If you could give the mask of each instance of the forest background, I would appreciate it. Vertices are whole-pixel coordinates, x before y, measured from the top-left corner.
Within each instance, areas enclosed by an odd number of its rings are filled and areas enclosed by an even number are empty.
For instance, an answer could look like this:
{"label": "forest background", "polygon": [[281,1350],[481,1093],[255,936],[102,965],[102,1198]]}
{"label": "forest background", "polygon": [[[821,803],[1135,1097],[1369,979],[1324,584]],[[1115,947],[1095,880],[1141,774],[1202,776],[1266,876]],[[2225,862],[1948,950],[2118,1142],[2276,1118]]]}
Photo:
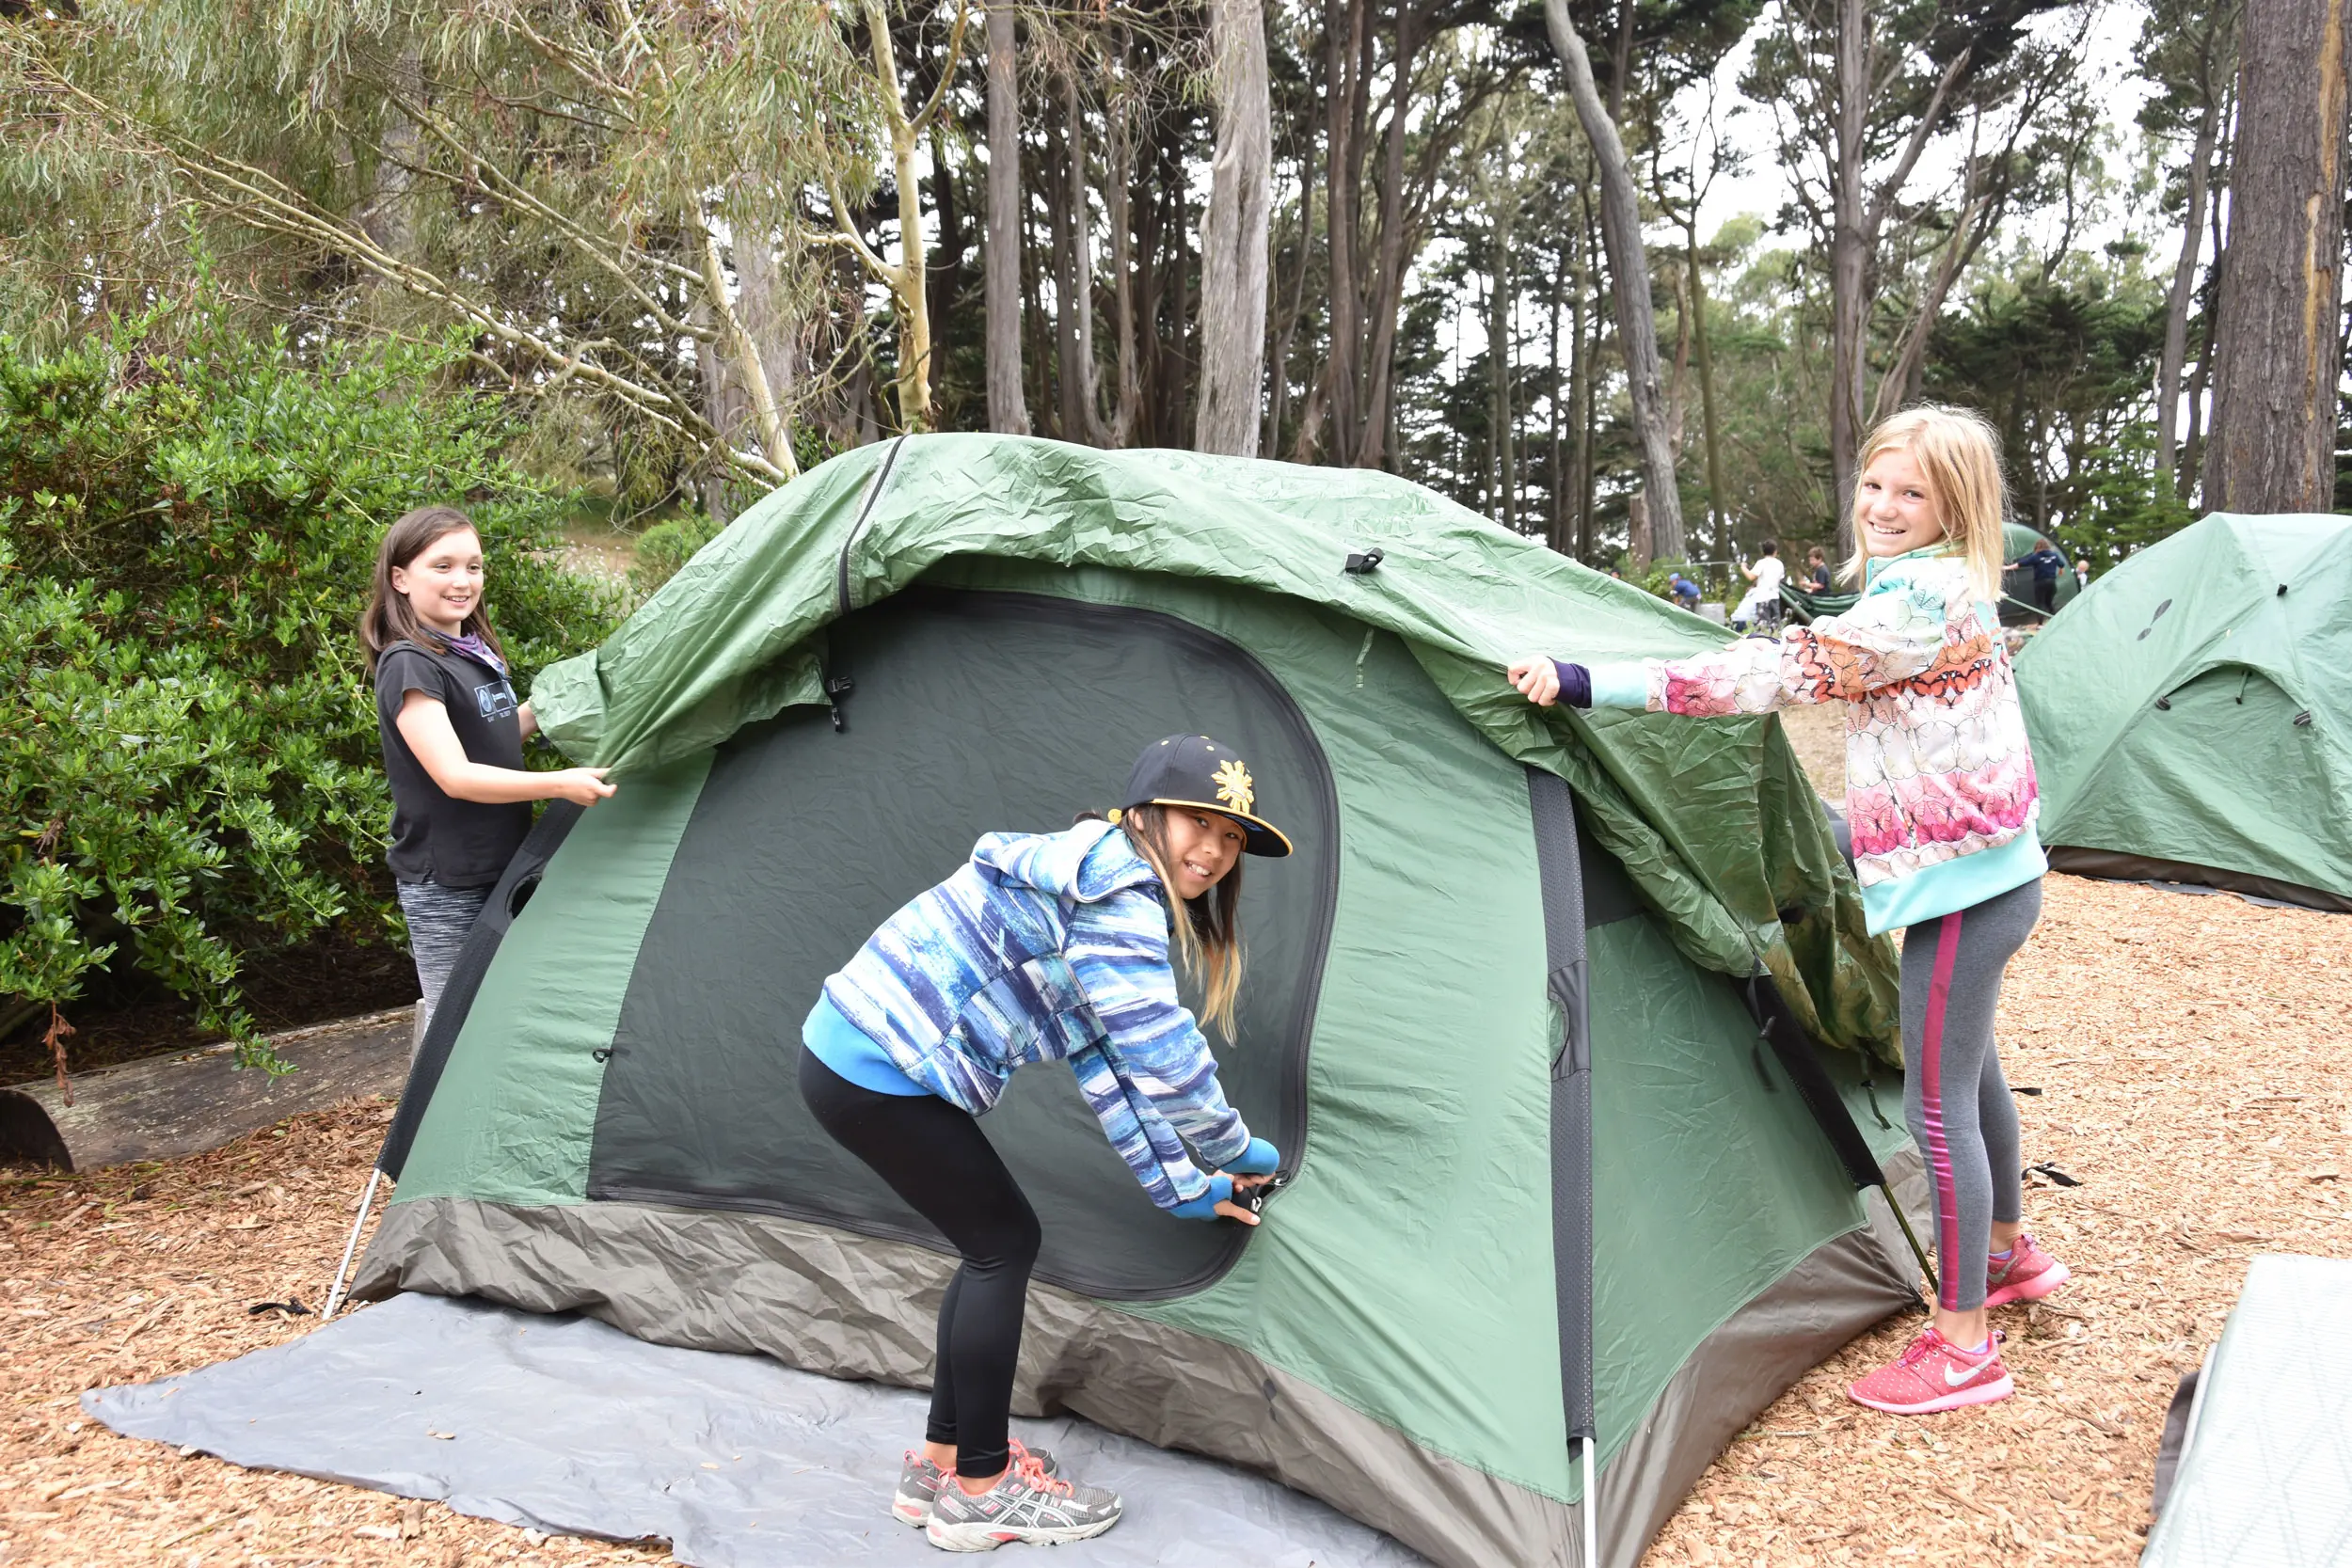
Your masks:
{"label": "forest background", "polygon": [[[1923,397],[1981,408],[2004,434],[2015,515],[2101,569],[2209,509],[2336,505],[2342,388],[2345,52],[2305,0],[0,0],[0,614],[18,622],[1,674],[24,722],[0,734],[9,881],[0,901],[0,1037],[30,1024],[60,1060],[65,1004],[160,986],[267,1059],[238,985],[247,954],[393,931],[363,673],[349,633],[374,531],[402,505],[458,496],[479,502],[528,671],[601,636],[630,597],[568,579],[554,546],[580,515],[641,536],[639,594],[759,495],[836,451],[908,430],[997,429],[1105,446],[1168,446],[1395,470],[1598,567],[1685,562],[1720,593],[1765,540],[1845,553],[1838,504],[1869,421]],[[150,741],[212,727],[174,763]]]}

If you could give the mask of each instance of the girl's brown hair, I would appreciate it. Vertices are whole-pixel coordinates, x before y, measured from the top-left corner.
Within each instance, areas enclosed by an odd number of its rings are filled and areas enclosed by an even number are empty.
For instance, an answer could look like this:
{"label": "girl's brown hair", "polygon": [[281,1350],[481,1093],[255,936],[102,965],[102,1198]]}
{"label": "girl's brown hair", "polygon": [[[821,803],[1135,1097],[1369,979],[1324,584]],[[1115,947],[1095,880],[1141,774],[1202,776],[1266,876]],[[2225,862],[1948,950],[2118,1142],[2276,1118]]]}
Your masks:
{"label": "girl's brown hair", "polygon": [[[446,641],[417,615],[406,595],[393,588],[391,575],[394,568],[406,569],[437,541],[458,531],[477,531],[467,514],[448,505],[427,505],[404,514],[386,531],[377,552],[371,597],[358,626],[371,677],[384,650],[404,640],[426,647],[446,650]],[[460,627],[461,634],[475,636],[503,659],[503,651],[487,617],[486,596],[479,598]]]}
{"label": "girl's brown hair", "polygon": [[1857,461],[1850,507],[1854,522],[1855,550],[1839,574],[1850,584],[1863,581],[1867,555],[1862,522],[1861,478],[1871,461],[1889,449],[1906,451],[1926,476],[1947,542],[1961,552],[1979,599],[1997,603],[2004,551],[2003,528],[2007,507],[1997,433],[1981,415],[1961,408],[1926,404],[1891,415],[1869,433]]}
{"label": "girl's brown hair", "polygon": [[[1166,824],[1168,808],[1147,802],[1117,815],[1118,825],[1170,894],[1170,925],[1175,950],[1187,974],[1203,984],[1203,1018],[1231,1041],[1234,1029],[1233,1013],[1244,965],[1244,950],[1238,908],[1242,879],[1241,860],[1199,898],[1175,902]],[[1098,814],[1085,813],[1079,820],[1099,819]]]}

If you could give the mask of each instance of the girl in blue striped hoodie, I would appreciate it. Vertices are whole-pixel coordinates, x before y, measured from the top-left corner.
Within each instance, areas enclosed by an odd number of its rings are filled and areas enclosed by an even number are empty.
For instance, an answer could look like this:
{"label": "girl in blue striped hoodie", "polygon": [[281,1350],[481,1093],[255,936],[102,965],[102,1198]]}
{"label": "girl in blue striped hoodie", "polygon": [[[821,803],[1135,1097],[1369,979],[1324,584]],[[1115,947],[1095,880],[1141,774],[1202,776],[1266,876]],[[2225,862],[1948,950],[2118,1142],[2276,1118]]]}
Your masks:
{"label": "girl in blue striped hoodie", "polygon": [[988,834],[954,874],[892,916],[827,984],[804,1028],[799,1085],[818,1122],[956,1245],[962,1260],[942,1301],[932,1403],[924,1446],[907,1455],[892,1511],[946,1550],[985,1550],[1010,1540],[1054,1544],[1103,1533],[1120,1516],[1117,1495],[1060,1479],[1049,1458],[1009,1438],[1008,1420],[1028,1277],[1040,1246],[1039,1220],[975,1118],[994,1105],[1016,1067],[1065,1058],[1109,1140],[1157,1206],[1181,1219],[1258,1221],[1232,1196],[1277,1174],[1280,1156],[1225,1101],[1206,1040],[1178,998],[1170,950],[1204,981],[1208,1019],[1229,1032],[1240,974],[1239,855],[1287,856],[1288,839],[1254,812],[1256,786],[1240,756],[1202,736],[1176,736],[1147,748],[1131,776],[1122,810],[1050,835]]}

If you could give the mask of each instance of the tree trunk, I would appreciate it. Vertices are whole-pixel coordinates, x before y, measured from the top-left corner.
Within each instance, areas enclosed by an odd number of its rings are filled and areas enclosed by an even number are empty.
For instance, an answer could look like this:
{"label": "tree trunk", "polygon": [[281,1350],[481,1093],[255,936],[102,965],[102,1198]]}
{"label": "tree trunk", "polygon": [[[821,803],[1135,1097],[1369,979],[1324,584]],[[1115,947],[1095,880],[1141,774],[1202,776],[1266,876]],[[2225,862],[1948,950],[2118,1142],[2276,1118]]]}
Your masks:
{"label": "tree trunk", "polygon": [[1573,102],[1600,171],[1602,232],[1612,276],[1612,291],[1627,372],[1633,423],[1648,500],[1653,548],[1677,558],[1683,553],[1683,532],[1674,464],[1668,444],[1654,316],[1636,184],[1623,144],[1600,100],[1585,48],[1569,21],[1565,0],[1545,0],[1545,13],[1552,43],[1567,68]]}
{"label": "tree trunk", "polygon": [[1946,245],[1942,247],[1872,402],[1872,422],[1885,419],[1915,398],[1921,387],[1931,337],[1951,287],[1963,273],[2000,214],[2002,204],[1986,196],[1964,202]]}
{"label": "tree trunk", "polygon": [[1703,260],[1696,237],[1694,200],[1686,232],[1692,328],[1700,386],[1704,451],[1708,485],[1708,510],[1710,525],[1711,557],[1725,562],[1730,556],[1724,486],[1720,459],[1720,430],[1717,413]]}
{"label": "tree trunk", "polygon": [[1490,307],[1487,327],[1495,483],[1490,507],[1505,528],[1517,530],[1513,403],[1510,385],[1511,353],[1511,305],[1510,204],[1513,194],[1507,185],[1491,225]]}
{"label": "tree trunk", "polygon": [[2206,467],[2205,500],[2211,509],[2249,513],[2331,511],[2337,423],[2347,110],[2347,53],[2352,51],[2352,0],[2247,0],[2243,22],[2237,143],[2233,160],[2231,260],[2217,300],[2217,356]]}
{"label": "tree trunk", "polygon": [[1409,0],[1399,0],[1389,125],[1379,185],[1380,217],[1373,306],[1375,312],[1369,359],[1364,368],[1370,379],[1365,437],[1354,460],[1361,466],[1378,467],[1387,456],[1387,430],[1394,420],[1393,358],[1406,263],[1408,218],[1405,174],[1412,80],[1420,46],[1419,15]]}
{"label": "tree trunk", "polygon": [[1173,204],[1172,221],[1168,228],[1174,280],[1172,317],[1168,328],[1168,352],[1162,360],[1167,372],[1160,425],[1167,444],[1174,445],[1186,421],[1186,395],[1195,364],[1191,342],[1194,315],[1191,257],[1186,236],[1190,232],[1184,166],[1170,149],[1163,163]]}
{"label": "tree trunk", "polygon": [[1216,135],[1209,203],[1203,224],[1201,309],[1202,362],[1194,444],[1201,451],[1256,456],[1264,367],[1269,212],[1272,165],[1268,69],[1262,0],[1210,0],[1213,110]]}
{"label": "tree trunk", "polygon": [[[2201,480],[2205,436],[2204,420],[2210,410],[2209,393],[2216,354],[2217,306],[2222,280],[2229,271],[2229,236],[2226,223],[2228,203],[2210,201],[2209,221],[2214,260],[2206,277],[2198,362],[2186,388],[2187,430],[2182,450],[2175,494],[2185,502],[2197,493]],[[2227,104],[2218,146],[2226,148],[2234,138],[2234,104]],[[2217,187],[2226,190],[2229,184],[2227,154],[2221,153],[2216,165],[2215,177]]]}
{"label": "tree trunk", "polygon": [[1562,303],[1559,278],[1556,274],[1549,282],[1549,366],[1548,401],[1549,416],[1547,544],[1555,553],[1565,553],[1567,547],[1566,511],[1565,500],[1564,440],[1565,428],[1560,361]]}
{"label": "tree trunk", "polygon": [[[730,445],[740,439],[749,420],[749,402],[728,371],[723,356],[713,342],[697,338],[694,344],[699,377],[702,385],[704,416],[722,440]],[[722,460],[701,461],[696,484],[706,515],[722,524],[731,520],[735,512],[729,496],[729,467]],[[698,301],[689,315],[689,322],[697,328],[710,327],[715,318],[707,303]]]}
{"label": "tree trunk", "polygon": [[1077,89],[1076,71],[1065,71],[1064,110],[1069,132],[1066,145],[1069,218],[1071,224],[1073,287],[1071,304],[1076,317],[1075,361],[1084,440],[1098,447],[1109,444],[1109,433],[1102,418],[1099,375],[1094,345],[1092,230],[1088,178],[1088,138]]}
{"label": "tree trunk", "polygon": [[[1141,387],[1136,348],[1136,290],[1135,281],[1132,187],[1135,171],[1133,105],[1115,96],[1106,104],[1104,191],[1111,240],[1115,343],[1115,404],[1106,445],[1119,449],[1133,446],[1140,415]],[[1127,58],[1128,40],[1123,29],[1120,42],[1122,68]]]}
{"label": "tree trunk", "polygon": [[803,355],[799,321],[790,307],[772,247],[765,235],[739,236],[734,251],[743,330],[770,388],[784,451],[763,453],[787,477],[800,471],[791,444],[791,429],[803,377]]}
{"label": "tree trunk", "polygon": [[1076,130],[1066,103],[1061,116],[1046,118],[1047,141],[1041,174],[1046,182],[1055,300],[1056,420],[1051,434],[1064,441],[1084,442],[1086,436],[1082,393],[1084,380],[1078,359],[1079,308],[1069,168],[1071,133]]}
{"label": "tree trunk", "polygon": [[1272,380],[1261,451],[1278,453],[1288,404],[1292,344],[1302,314],[1309,261],[1314,185],[1314,156],[1311,139],[1302,159],[1298,204],[1299,229],[1295,248],[1293,287],[1270,358]]}
{"label": "tree trunk", "polygon": [[797,476],[797,468],[776,399],[758,353],[729,293],[717,234],[707,227],[703,230],[702,270],[706,293],[729,371],[737,377],[748,396],[755,432],[764,455],[788,478]]}
{"label": "tree trunk", "polygon": [[1572,473],[1576,500],[1576,557],[1586,564],[1593,564],[1595,546],[1595,403],[1592,366],[1598,351],[1598,314],[1591,309],[1594,293],[1592,217],[1585,187],[1580,189],[1579,202],[1581,220],[1575,234],[1574,293],[1570,303],[1574,358],[1571,374],[1570,417],[1576,439]]}
{"label": "tree trunk", "polygon": [[1851,500],[1861,436],[1860,422],[1867,351],[1868,242],[1863,225],[1867,88],[1868,19],[1863,0],[1839,0],[1835,42],[1835,125],[1830,260],[1832,296],[1832,341],[1829,414],[1833,504],[1836,518],[1836,555],[1845,560],[1855,550]]}
{"label": "tree trunk", "polygon": [[1366,27],[1366,0],[1327,0],[1326,12],[1327,103],[1327,240],[1329,257],[1328,357],[1326,368],[1325,416],[1331,430],[1331,456],[1340,464],[1353,463],[1360,422],[1358,402],[1360,286],[1356,262],[1360,161],[1352,145]]}
{"label": "tree trunk", "polygon": [[1014,7],[1011,0],[990,0],[986,20],[986,83],[988,123],[987,230],[984,245],[984,277],[986,389],[990,429],[1000,433],[1025,435],[1031,431],[1024,388],[1020,268],[1022,194]]}
{"label": "tree trunk", "polygon": [[[363,232],[390,256],[411,261],[417,255],[413,212],[415,171],[422,156],[421,131],[397,98],[388,98],[383,104],[383,120],[370,200],[359,221]],[[424,96],[421,47],[413,42],[401,50],[391,71],[398,93],[421,101]],[[379,287],[391,287],[387,280],[378,280]]]}
{"label": "tree trunk", "polygon": [[2174,483],[2180,424],[2180,404],[2185,357],[2187,320],[2193,295],[2197,262],[2203,244],[2209,173],[2217,135],[2219,106],[2209,100],[2201,114],[2188,174],[2187,209],[2182,243],[2168,300],[2165,334],[2159,367],[2157,405],[2158,469],[2159,481],[2169,487]]}

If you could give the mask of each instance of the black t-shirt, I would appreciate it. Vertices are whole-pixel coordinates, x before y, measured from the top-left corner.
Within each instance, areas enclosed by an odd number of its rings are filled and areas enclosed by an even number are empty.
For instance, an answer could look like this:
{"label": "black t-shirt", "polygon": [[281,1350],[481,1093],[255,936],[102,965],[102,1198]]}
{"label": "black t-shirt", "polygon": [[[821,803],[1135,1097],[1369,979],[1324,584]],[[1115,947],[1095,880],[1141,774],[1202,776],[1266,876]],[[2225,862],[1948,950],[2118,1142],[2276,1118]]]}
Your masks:
{"label": "black t-shirt", "polygon": [[517,698],[508,681],[468,657],[403,641],[386,649],[378,659],[375,686],[381,744],[394,805],[389,863],[397,880],[463,888],[495,883],[532,828],[532,809],[529,802],[484,803],[456,800],[437,786],[396,724],[407,691],[418,690],[441,703],[469,761],[519,771],[524,766]]}

